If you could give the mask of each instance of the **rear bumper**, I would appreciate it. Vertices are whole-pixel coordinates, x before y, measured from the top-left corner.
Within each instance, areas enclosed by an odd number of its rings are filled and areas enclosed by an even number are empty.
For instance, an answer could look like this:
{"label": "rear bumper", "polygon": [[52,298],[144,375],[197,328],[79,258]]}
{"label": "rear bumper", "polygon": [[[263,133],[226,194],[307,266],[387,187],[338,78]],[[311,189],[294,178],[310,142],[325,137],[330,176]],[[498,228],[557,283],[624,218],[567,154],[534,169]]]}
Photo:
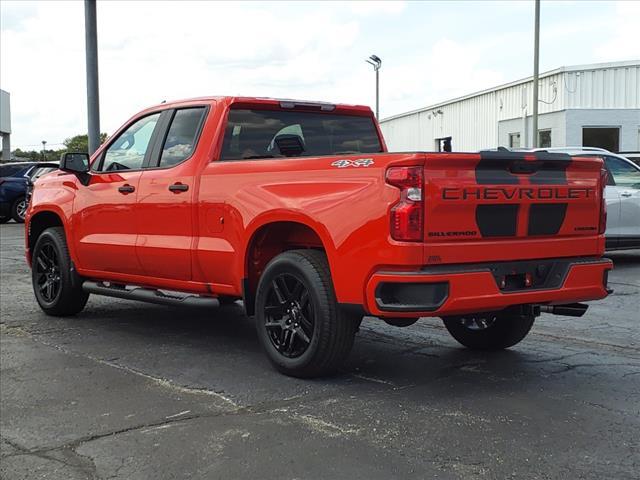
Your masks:
{"label": "rear bumper", "polygon": [[471,264],[428,267],[418,271],[405,272],[378,271],[371,276],[366,287],[366,310],[373,315],[383,317],[445,316],[485,311],[499,310],[513,305],[532,304],[566,304],[605,298],[609,293],[607,286],[608,271],[613,268],[612,262],[607,259],[589,258],[553,259],[513,262],[499,262],[488,264]]}

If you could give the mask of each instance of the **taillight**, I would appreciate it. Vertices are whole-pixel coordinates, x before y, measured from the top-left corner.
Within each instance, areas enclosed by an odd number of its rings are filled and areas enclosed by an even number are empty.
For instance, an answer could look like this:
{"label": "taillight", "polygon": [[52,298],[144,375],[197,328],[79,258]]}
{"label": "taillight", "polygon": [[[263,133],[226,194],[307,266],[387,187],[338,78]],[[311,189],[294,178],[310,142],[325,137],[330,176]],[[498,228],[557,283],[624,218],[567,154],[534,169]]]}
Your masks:
{"label": "taillight", "polygon": [[605,191],[608,180],[608,174],[607,170],[603,168],[600,175],[600,190],[601,188],[600,210],[598,234],[604,234],[606,230],[607,216],[607,211],[605,195]]}
{"label": "taillight", "polygon": [[409,167],[392,167],[387,170],[386,175],[386,181],[387,183],[400,189],[400,201],[391,208],[390,215],[390,232],[392,239],[400,241],[423,241],[423,218],[424,214],[423,201],[423,166],[411,166]]}

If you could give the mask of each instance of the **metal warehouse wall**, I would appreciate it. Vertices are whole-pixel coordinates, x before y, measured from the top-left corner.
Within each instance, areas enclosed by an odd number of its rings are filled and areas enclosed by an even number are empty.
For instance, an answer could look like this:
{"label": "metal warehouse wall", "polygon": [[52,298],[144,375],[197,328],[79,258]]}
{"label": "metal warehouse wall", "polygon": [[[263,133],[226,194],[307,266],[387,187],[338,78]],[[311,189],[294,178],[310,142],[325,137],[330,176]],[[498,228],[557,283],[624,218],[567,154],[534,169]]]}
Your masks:
{"label": "metal warehouse wall", "polygon": [[[500,142],[498,127],[500,121],[521,118],[532,113],[532,80],[523,80],[500,87],[439,104],[420,110],[382,120],[381,126],[390,150],[395,151],[420,150],[435,150],[437,146],[436,139],[452,136],[453,151],[473,151],[505,144]],[[564,68],[542,74],[539,86],[539,114],[545,114],[570,109],[584,108],[629,109],[640,108],[640,62],[617,62],[619,63]]]}

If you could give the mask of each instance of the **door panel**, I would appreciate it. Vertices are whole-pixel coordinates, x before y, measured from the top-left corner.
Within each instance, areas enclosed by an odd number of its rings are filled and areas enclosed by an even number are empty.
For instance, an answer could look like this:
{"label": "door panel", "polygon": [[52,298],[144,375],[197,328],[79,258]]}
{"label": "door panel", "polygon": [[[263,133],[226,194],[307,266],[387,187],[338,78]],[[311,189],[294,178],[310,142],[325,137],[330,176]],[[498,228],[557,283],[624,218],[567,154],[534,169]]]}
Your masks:
{"label": "door panel", "polygon": [[620,235],[640,238],[640,189],[636,188],[617,187],[620,198]]}
{"label": "door panel", "polygon": [[619,210],[618,217],[616,224],[612,226],[611,232],[607,231],[620,239],[631,237],[636,237],[640,238],[640,169],[634,164],[621,158],[606,155],[605,160],[608,171],[612,178],[613,185],[606,188],[614,190],[617,198]]}
{"label": "door panel", "polygon": [[192,280],[192,253],[194,237],[193,218],[193,201],[195,192],[194,173],[199,157],[195,150],[206,111],[204,107],[178,109],[168,116],[166,133],[159,136],[150,160],[149,169],[142,174],[138,199],[138,222],[139,234],[136,246],[139,259],[147,276],[179,280]]}
{"label": "door panel", "polygon": [[110,143],[93,165],[88,184],[84,186],[79,183],[80,190],[74,202],[74,228],[80,268],[101,271],[129,274],[141,274],[143,270],[136,254],[136,242],[138,231],[136,219],[136,203],[139,183],[142,173],[141,169],[149,157],[152,140],[157,129],[161,113],[153,113],[134,120],[116,137]]}
{"label": "door panel", "polygon": [[[150,170],[143,173],[140,182],[137,213],[139,234],[136,246],[139,258],[146,275],[157,277],[184,280],[191,280],[191,253],[193,234],[192,222],[193,174],[188,171],[191,165],[182,165],[172,169],[164,170]],[[169,190],[175,185],[183,185],[179,190]]]}
{"label": "door panel", "polygon": [[617,188],[612,185],[607,185],[605,189],[605,198],[607,209],[607,216],[606,233],[607,237],[619,234],[620,224],[620,199]]}
{"label": "door panel", "polygon": [[80,191],[74,202],[76,250],[80,265],[84,269],[132,274],[141,274],[142,270],[135,251],[137,231],[134,212],[136,205],[136,192],[141,174],[141,171],[131,172],[124,172],[92,175],[89,184],[85,186],[79,184]]}

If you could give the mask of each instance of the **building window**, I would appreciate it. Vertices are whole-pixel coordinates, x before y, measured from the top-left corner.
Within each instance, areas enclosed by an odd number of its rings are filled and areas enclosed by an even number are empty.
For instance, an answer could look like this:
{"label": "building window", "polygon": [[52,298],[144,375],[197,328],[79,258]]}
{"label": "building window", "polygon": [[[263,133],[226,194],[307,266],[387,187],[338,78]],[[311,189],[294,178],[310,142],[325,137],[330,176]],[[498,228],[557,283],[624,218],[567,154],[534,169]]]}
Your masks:
{"label": "building window", "polygon": [[438,152],[451,152],[452,150],[452,137],[446,137],[442,138],[436,139],[436,148]]}
{"label": "building window", "polygon": [[549,129],[547,130],[539,130],[538,135],[538,144],[540,148],[547,148],[551,147],[551,130]]}
{"label": "building window", "polygon": [[520,133],[518,132],[516,133],[510,133],[509,136],[509,147],[512,148],[520,148],[521,145],[520,140]]}
{"label": "building window", "polygon": [[620,127],[584,127],[582,130],[582,146],[589,147],[597,147],[605,149],[612,152],[619,152],[619,147]]}

